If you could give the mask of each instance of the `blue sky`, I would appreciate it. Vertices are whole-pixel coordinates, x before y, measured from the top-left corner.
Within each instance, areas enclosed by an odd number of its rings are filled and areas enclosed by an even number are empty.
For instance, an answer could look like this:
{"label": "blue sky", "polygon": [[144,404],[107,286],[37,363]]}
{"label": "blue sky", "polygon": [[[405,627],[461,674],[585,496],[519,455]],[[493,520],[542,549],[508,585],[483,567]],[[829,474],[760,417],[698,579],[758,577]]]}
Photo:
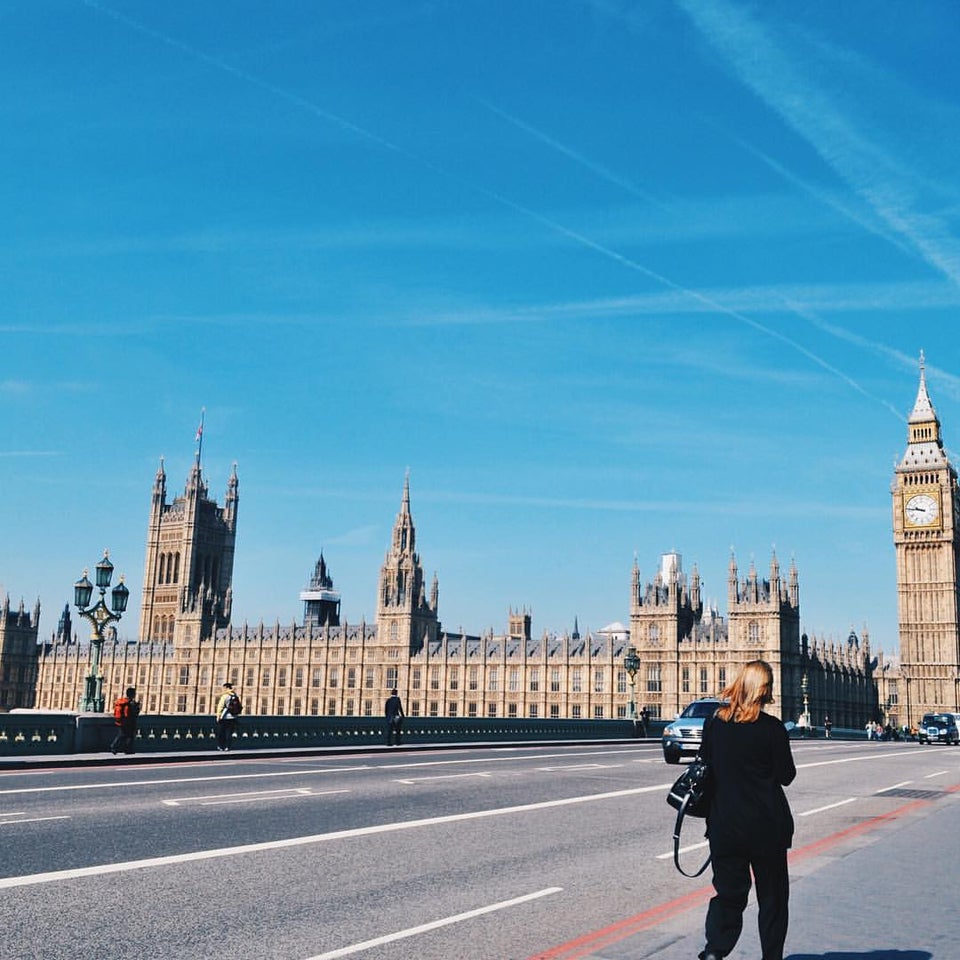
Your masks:
{"label": "blue sky", "polygon": [[707,595],[725,612],[729,550],[766,572],[772,551],[799,567],[803,629],[837,639],[866,625],[876,646],[895,649],[897,620],[890,487],[925,350],[930,394],[960,461],[960,289],[959,9],[952,2],[736,3],[599,0],[220,3],[7,0],[0,6],[0,343],[0,522],[0,583],[13,602],[42,600],[41,634],[50,635],[75,580],[107,547],[133,592],[120,634],[135,636],[151,485],[162,455],[172,498],[187,479],[201,409],[206,408],[203,461],[211,493],[221,502],[233,461],[241,479],[233,620],[292,622],[303,614],[298,597],[322,548],[350,621],[374,617],[377,580],[408,468],[419,549],[428,577],[439,575],[441,620],[449,630],[503,630],[510,606],[531,609],[535,633],[627,621],[633,556],[647,580],[670,549],[699,567]]}

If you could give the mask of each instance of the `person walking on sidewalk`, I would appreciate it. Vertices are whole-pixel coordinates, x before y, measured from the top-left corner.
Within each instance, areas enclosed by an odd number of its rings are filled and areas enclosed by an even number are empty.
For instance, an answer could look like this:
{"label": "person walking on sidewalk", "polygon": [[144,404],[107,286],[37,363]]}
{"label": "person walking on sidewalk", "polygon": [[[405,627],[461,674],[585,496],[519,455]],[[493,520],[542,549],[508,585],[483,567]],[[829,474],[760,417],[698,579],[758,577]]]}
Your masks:
{"label": "person walking on sidewalk", "polygon": [[229,751],[231,742],[242,707],[238,696],[235,692],[232,684],[226,681],[223,685],[223,692],[218,700],[215,713],[217,726],[217,749],[223,751]]}
{"label": "person walking on sidewalk", "polygon": [[739,938],[753,873],[759,907],[758,925],[763,960],[782,960],[788,924],[789,881],[786,852],[792,843],[794,822],[783,788],[797,776],[787,730],[780,720],[762,711],[772,701],[773,671],[764,660],[748,662],[720,696],[725,702],[705,724],[700,755],[709,764],[715,788],[706,821],[716,895],[709,902],[705,925],[706,944],[699,960],[721,960],[733,950]]}
{"label": "person walking on sidewalk", "polygon": [[401,733],[404,714],[402,702],[395,687],[385,704],[385,716],[387,729],[386,734],[386,746],[392,746],[394,741],[399,746],[401,742]]}
{"label": "person walking on sidewalk", "polygon": [[112,753],[116,755],[121,748],[124,753],[133,753],[135,741],[137,734],[138,720],[141,710],[140,705],[136,698],[136,689],[132,687],[127,687],[125,696],[117,698],[114,705],[114,714],[117,733],[110,747]]}

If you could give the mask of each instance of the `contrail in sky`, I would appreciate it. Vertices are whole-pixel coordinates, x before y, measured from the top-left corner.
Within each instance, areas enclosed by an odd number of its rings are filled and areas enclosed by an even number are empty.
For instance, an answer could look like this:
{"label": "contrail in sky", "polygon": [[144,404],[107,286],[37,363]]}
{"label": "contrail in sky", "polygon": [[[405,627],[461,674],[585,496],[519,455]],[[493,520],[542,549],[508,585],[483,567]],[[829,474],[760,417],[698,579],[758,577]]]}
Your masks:
{"label": "contrail in sky", "polygon": [[601,177],[620,187],[626,191],[666,212],[673,212],[669,206],[650,194],[640,189],[635,184],[575,151],[522,120],[508,113],[485,99],[477,97],[477,101],[486,108],[511,124],[540,140],[558,152],[580,164]]}
{"label": "contrail in sky", "polygon": [[798,56],[792,56],[755,14],[728,2],[717,4],[707,0],[677,0],[699,31],[725,57],[737,79],[762,100],[784,123],[814,149],[821,158],[892,230],[907,240],[927,264],[960,285],[960,249],[947,223],[937,215],[918,212],[910,206],[912,192],[899,176],[897,159],[879,140],[874,130],[855,125],[837,102],[835,93],[810,78],[814,72]]}
{"label": "contrail in sky", "polygon": [[917,257],[917,252],[903,240],[864,218],[824,190],[820,190],[796,175],[773,158],[729,131],[724,129],[708,118],[702,118],[705,123],[722,133],[743,149],[751,154],[773,170],[785,180],[826,206],[834,210],[866,231],[875,235],[897,247],[900,251],[913,258]]}
{"label": "contrail in sky", "polygon": [[[832,324],[815,314],[804,311],[806,318],[813,324],[828,334],[880,355],[904,367],[915,370],[918,366],[918,358],[880,343],[868,339],[837,325]],[[956,399],[960,396],[960,377],[928,362],[926,368],[928,377],[944,385]]]}
{"label": "contrail in sky", "polygon": [[[812,324],[832,335],[858,344],[876,349],[879,345],[871,344],[861,338],[852,335],[845,337],[841,335],[846,332],[835,326],[822,321],[818,316],[799,304],[785,301],[791,310],[806,319]],[[861,385],[848,376],[839,371],[834,371],[850,386],[865,397],[879,403],[885,407],[904,423],[907,419],[894,405],[864,389]],[[894,354],[898,360],[905,360],[904,355],[896,351],[889,351],[890,354]]]}
{"label": "contrail in sky", "polygon": [[276,86],[225,61],[205,53],[94,0],[80,0],[87,6],[119,22],[144,35],[160,42],[276,96],[366,140],[371,141],[388,150],[399,154],[413,161],[422,163],[426,161],[411,152],[333,112],[324,109],[308,100],[280,87]]}
{"label": "contrail in sky", "polygon": [[[488,198],[498,204],[540,224],[548,230],[692,299],[716,312],[732,318],[769,337],[781,342],[865,395],[870,396],[839,370],[788,336],[675,281],[612,249],[536,211],[497,192],[452,173],[436,163],[409,150],[301,97],[145,25],[95,0],[81,0],[86,6],[127,26],[136,31],[276,96],[316,116],[426,168],[447,180]],[[795,308],[790,308],[799,316]]]}

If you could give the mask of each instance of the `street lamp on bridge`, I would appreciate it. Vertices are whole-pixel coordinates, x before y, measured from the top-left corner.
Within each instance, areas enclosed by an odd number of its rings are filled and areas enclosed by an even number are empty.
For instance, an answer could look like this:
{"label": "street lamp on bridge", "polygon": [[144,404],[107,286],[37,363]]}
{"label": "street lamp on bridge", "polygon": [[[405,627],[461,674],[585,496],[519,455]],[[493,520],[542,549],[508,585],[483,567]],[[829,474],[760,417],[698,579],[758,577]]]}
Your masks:
{"label": "street lamp on bridge", "polygon": [[637,711],[635,699],[635,678],[640,666],[640,660],[636,648],[630,645],[624,658],[624,666],[629,678],[630,690],[629,717],[636,722],[637,718]]}
{"label": "street lamp on bridge", "polygon": [[805,735],[809,735],[810,727],[809,700],[809,688],[808,673],[804,671],[800,683],[803,702],[803,714],[802,716]]}
{"label": "street lamp on bridge", "polygon": [[85,678],[84,693],[80,701],[79,708],[81,712],[103,712],[104,706],[103,687],[103,677],[100,671],[100,655],[106,627],[110,624],[119,621],[127,606],[129,591],[122,578],[111,592],[111,610],[107,605],[104,598],[111,581],[114,568],[105,549],[103,558],[96,566],[96,584],[100,597],[95,605],[90,606],[94,585],[88,580],[88,570],[84,570],[82,578],[75,583],[75,603],[81,616],[92,624],[90,668]]}

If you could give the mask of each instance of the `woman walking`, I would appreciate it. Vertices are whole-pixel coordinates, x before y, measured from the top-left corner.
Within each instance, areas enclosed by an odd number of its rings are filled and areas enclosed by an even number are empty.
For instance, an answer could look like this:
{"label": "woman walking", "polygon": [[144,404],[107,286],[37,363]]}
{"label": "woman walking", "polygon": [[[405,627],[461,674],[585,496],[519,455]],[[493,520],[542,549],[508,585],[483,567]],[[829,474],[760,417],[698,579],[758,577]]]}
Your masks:
{"label": "woman walking", "polygon": [[734,681],[720,694],[725,703],[705,724],[701,754],[710,766],[715,789],[706,822],[716,894],[710,901],[705,924],[706,945],[699,960],[721,960],[731,952],[739,939],[753,873],[759,907],[758,924],[763,960],[782,960],[788,924],[789,881],[786,852],[791,845],[794,823],[783,788],[794,780],[796,773],[787,731],[780,720],[762,711],[772,701],[773,672],[765,660],[748,661]]}

